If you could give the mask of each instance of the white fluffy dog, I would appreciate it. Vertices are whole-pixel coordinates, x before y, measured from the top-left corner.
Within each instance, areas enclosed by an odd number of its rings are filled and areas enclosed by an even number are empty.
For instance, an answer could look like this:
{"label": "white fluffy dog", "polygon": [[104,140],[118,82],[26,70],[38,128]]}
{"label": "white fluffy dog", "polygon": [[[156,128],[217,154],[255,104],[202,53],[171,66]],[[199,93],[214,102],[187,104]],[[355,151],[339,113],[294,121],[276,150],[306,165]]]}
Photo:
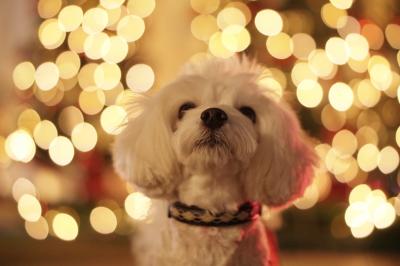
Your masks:
{"label": "white fluffy dog", "polygon": [[269,265],[268,247],[264,227],[258,216],[261,203],[272,207],[285,205],[302,192],[313,174],[314,151],[304,139],[303,134],[295,115],[284,103],[276,101],[269,90],[259,86],[257,82],[262,75],[263,69],[246,58],[235,57],[230,59],[214,59],[198,64],[187,65],[177,79],[162,89],[156,95],[131,103],[132,109],[141,108],[142,112],[131,117],[125,130],[117,137],[114,149],[114,158],[116,170],[146,195],[154,199],[150,221],[138,227],[133,239],[135,266],[150,265],[198,266],[227,265],[250,266]]}

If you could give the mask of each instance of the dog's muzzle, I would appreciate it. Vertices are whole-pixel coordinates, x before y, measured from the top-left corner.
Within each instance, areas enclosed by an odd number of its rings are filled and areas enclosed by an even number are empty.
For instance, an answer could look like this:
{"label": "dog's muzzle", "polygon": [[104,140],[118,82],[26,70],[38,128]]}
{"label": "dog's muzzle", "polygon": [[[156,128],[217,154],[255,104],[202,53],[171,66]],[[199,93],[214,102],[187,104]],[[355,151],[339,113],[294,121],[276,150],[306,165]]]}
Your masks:
{"label": "dog's muzzle", "polygon": [[261,205],[256,202],[247,202],[241,205],[237,211],[230,211],[215,213],[209,210],[200,208],[193,205],[189,206],[184,204],[180,202],[175,202],[169,206],[168,211],[168,217],[173,218],[178,221],[183,223],[200,226],[215,226],[217,227],[239,225],[242,224],[247,223],[256,219],[261,215]]}

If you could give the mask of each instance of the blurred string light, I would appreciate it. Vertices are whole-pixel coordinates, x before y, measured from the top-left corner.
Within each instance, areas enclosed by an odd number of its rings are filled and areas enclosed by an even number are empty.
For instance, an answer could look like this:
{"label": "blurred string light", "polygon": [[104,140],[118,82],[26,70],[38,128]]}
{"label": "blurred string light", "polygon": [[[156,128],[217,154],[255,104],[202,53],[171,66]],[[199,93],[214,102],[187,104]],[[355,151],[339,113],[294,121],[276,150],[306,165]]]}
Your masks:
{"label": "blurred string light", "polygon": [[[246,3],[241,1],[191,0],[190,5],[195,14],[189,28],[195,38],[206,44],[207,51],[196,57],[205,58],[211,56],[226,58],[257,44],[260,38],[266,55],[285,66],[284,71],[270,67],[259,81],[261,87],[270,89],[279,101],[287,88],[294,87],[299,104],[311,110],[313,118],[333,135],[332,142],[317,144],[316,149],[322,163],[316,170],[316,177],[301,199],[294,204],[301,209],[309,209],[329,194],[332,181],[329,174],[337,181],[353,187],[358,182],[365,182],[371,172],[377,170],[384,174],[394,173],[399,166],[400,121],[395,117],[400,97],[400,76],[396,73],[400,60],[400,52],[394,57],[383,51],[385,40],[392,49],[400,49],[400,26],[391,22],[385,26],[353,17],[351,8],[358,2],[351,0],[335,0],[325,1],[319,12],[324,25],[336,31],[322,43],[314,38],[312,21],[302,13],[262,9],[253,14]],[[6,137],[0,137],[0,163],[11,160],[28,163],[35,157],[37,147],[48,151],[52,162],[59,166],[69,166],[75,155],[75,151],[88,152],[95,148],[102,134],[94,126],[99,122],[102,131],[111,135],[119,134],[126,125],[128,115],[122,104],[134,93],[144,93],[154,86],[156,76],[152,67],[142,62],[136,62],[125,69],[125,61],[135,54],[138,42],[146,30],[146,19],[156,8],[156,0],[100,0],[98,6],[65,5],[62,0],[40,0],[37,7],[38,13],[43,20],[38,29],[38,38],[44,48],[49,50],[62,49],[54,59],[36,64],[22,62],[15,67],[12,80],[20,93],[31,94],[41,103],[47,106],[56,106],[65,100],[66,104],[56,116],[56,122],[28,107],[18,115],[17,129]],[[50,234],[66,241],[77,238],[79,227],[76,218],[67,213],[51,210],[42,215],[39,201],[36,197],[39,191],[42,199],[51,200],[52,196],[42,195],[40,182],[20,177],[12,184],[13,196],[21,207],[20,215],[36,221],[25,220],[25,230],[34,239],[44,239]],[[366,237],[376,228],[388,227],[393,216],[392,205],[380,191],[367,191],[363,200],[355,201],[346,223],[355,237]],[[110,208],[99,207],[92,210],[91,225],[99,233],[110,233],[118,230],[117,212]],[[146,218],[152,201],[139,193],[131,191],[125,202],[125,210],[132,219]],[[65,93],[77,87],[82,89],[75,93],[80,96],[72,99]],[[24,210],[30,205],[34,206],[31,213]]]}
{"label": "blurred string light", "polygon": [[374,229],[383,229],[389,227],[395,221],[396,213],[394,206],[388,201],[384,192],[378,189],[372,191],[369,186],[364,183],[353,188],[349,196],[349,205],[345,212],[345,222],[350,227],[352,235],[357,238],[362,238],[366,237],[372,233]]}
{"label": "blurred string light", "polygon": [[113,211],[106,207],[96,207],[91,211],[90,216],[90,223],[94,230],[102,234],[108,234],[112,233],[116,230],[117,226],[117,218]]}

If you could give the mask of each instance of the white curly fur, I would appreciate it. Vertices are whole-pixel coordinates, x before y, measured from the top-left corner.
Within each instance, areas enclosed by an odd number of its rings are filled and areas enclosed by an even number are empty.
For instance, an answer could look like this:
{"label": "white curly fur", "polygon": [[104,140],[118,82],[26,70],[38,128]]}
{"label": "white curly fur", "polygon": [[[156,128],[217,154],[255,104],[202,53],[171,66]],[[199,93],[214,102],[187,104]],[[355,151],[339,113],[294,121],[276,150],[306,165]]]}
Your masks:
{"label": "white curly fur", "polygon": [[[194,205],[217,212],[228,210],[236,210],[240,204],[248,200],[254,200],[269,206],[283,206],[302,193],[311,176],[314,159],[313,149],[307,144],[295,115],[283,102],[278,103],[256,84],[262,74],[263,68],[246,58],[234,57],[230,59],[213,59],[206,62],[187,65],[176,80],[162,89],[154,96],[142,99],[131,104],[135,110],[138,105],[142,110],[130,119],[126,128],[116,139],[114,150],[115,167],[119,174],[134,184],[146,195],[154,199],[150,215],[152,222],[140,225],[133,239],[133,246],[135,265],[191,265],[195,266],[222,265],[268,265],[268,255],[266,235],[262,224],[259,219],[244,225],[223,228],[217,227],[201,227],[185,224],[166,218],[168,203],[178,200],[188,205]],[[195,143],[203,138],[207,132],[200,118],[201,112],[210,107],[221,108],[228,116],[228,121],[218,131],[218,136],[226,145],[210,147],[195,148]],[[248,106],[254,109],[256,116],[255,124],[237,109],[243,106]],[[186,111],[182,119],[178,119],[178,108],[185,102],[192,102],[196,104],[195,108]]]}

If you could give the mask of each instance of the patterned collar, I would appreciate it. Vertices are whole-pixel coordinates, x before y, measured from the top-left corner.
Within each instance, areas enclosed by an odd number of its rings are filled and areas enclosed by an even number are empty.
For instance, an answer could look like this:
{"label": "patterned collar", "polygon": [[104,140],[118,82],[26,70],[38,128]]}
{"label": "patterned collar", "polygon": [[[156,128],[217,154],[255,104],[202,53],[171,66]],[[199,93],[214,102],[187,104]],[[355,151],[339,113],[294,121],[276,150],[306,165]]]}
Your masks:
{"label": "patterned collar", "polygon": [[247,202],[241,205],[237,211],[228,211],[217,213],[213,213],[211,210],[203,209],[193,205],[189,206],[178,201],[171,204],[168,209],[168,217],[172,218],[183,223],[200,226],[214,226],[218,227],[227,226],[237,225],[249,222],[258,218],[259,215],[261,215],[261,207],[259,203],[255,202]]}

